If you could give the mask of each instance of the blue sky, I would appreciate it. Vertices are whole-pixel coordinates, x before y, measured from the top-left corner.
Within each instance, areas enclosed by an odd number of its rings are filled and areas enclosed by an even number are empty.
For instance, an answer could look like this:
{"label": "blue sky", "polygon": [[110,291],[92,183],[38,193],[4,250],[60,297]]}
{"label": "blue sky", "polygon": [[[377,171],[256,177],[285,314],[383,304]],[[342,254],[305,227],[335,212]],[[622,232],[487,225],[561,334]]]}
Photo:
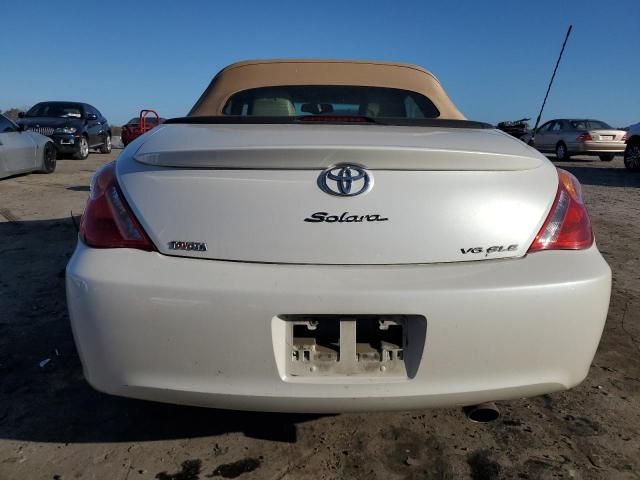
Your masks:
{"label": "blue sky", "polygon": [[185,115],[216,72],[226,65],[242,59],[267,58],[333,58],[391,60],[415,63],[435,72],[458,107],[470,118],[492,122],[536,115],[568,25],[575,25],[543,118],[567,116],[599,118],[619,127],[640,121],[640,0],[596,1],[451,1],[443,2],[378,0],[264,1],[190,1],[138,0],[105,2],[68,0],[60,2],[30,0],[2,2],[0,109],[29,106],[41,100],[77,100],[94,104],[116,125],[136,115],[140,108],[153,107],[166,117]]}

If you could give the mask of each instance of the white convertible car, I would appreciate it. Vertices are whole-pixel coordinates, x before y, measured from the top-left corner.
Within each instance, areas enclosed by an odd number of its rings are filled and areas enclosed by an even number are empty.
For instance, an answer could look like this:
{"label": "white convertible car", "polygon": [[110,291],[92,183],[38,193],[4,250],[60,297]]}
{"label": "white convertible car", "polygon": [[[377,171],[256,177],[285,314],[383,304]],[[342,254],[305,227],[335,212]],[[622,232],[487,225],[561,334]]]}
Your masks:
{"label": "white convertible car", "polygon": [[88,382],[97,389],[112,394],[159,401],[235,409],[301,412],[330,412],[474,405],[483,402],[542,394],[574,387],[586,377],[606,320],[612,272],[597,249],[578,181],[568,172],[556,169],[544,156],[518,140],[483,123],[466,121],[431,73],[412,65],[372,62],[282,60],[235,63],[217,75],[187,117],[171,120],[128,145],[118,159],[95,173],[77,247],[67,267],[67,294],[73,331]]}
{"label": "white convertible car", "polygon": [[9,176],[37,171],[44,173],[52,173],[56,167],[56,148],[51,139],[36,132],[26,131],[8,118],[0,114],[0,179]]}

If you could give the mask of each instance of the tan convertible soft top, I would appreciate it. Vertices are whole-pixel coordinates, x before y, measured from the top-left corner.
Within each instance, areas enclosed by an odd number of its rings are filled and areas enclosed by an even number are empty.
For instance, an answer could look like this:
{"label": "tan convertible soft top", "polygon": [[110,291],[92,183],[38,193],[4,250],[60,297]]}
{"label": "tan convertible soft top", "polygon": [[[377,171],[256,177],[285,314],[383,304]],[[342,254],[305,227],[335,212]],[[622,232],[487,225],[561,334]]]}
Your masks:
{"label": "tan convertible soft top", "polygon": [[388,62],[331,60],[306,60],[289,59],[285,60],[254,60],[235,63],[225,68],[217,74],[191,110],[188,116],[198,116],[221,115],[228,100],[235,93],[249,89],[261,87],[293,85],[343,85],[397,88],[417,92],[429,98],[438,109],[442,119],[466,119],[449,98],[436,77],[425,69],[414,65]]}

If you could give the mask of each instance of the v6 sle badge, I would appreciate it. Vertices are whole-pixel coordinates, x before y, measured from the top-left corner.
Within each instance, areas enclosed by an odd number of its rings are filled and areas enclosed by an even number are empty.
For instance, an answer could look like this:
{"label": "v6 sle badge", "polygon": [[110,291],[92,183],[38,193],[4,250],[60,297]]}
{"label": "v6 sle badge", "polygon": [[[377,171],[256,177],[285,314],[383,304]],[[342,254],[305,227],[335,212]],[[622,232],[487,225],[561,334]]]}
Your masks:
{"label": "v6 sle badge", "polygon": [[518,248],[518,244],[513,244],[507,246],[503,245],[499,245],[487,247],[478,247],[462,248],[460,249],[461,253],[465,255],[470,254],[485,254],[485,256],[496,253],[500,253],[516,251]]}

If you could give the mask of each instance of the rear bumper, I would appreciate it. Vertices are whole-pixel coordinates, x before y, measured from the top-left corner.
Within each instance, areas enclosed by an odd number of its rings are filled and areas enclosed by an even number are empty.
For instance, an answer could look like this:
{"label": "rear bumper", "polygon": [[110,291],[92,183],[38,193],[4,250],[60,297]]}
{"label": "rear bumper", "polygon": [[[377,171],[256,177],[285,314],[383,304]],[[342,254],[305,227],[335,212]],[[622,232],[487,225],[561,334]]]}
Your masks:
{"label": "rear bumper", "polygon": [[[596,350],[606,318],[611,285],[611,271],[595,247],[579,252],[540,252],[521,259],[410,266],[316,266],[257,264],[190,259],[126,249],[91,250],[80,242],[67,268],[67,293],[72,327],[87,379],[96,389],[112,394],[166,402],[226,408],[273,411],[322,412],[404,409],[474,404],[484,401],[530,396],[569,388],[584,380]],[[425,345],[415,377],[391,380],[371,377],[289,377],[284,371],[281,344],[275,318],[283,314],[393,314],[424,315],[427,325]]]}
{"label": "rear bumper", "polygon": [[573,154],[581,154],[618,153],[623,153],[626,146],[624,142],[577,142],[572,144],[568,145],[569,152]]}

